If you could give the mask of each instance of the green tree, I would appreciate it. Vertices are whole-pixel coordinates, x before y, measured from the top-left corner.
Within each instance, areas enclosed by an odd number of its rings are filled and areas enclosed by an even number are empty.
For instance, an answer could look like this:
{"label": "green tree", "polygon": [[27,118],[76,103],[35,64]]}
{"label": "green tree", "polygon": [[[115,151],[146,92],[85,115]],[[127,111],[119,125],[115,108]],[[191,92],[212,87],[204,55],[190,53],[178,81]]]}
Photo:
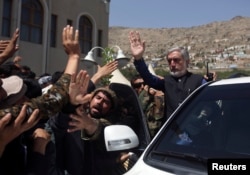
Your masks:
{"label": "green tree", "polygon": [[[106,49],[105,47],[102,53],[102,58],[104,58],[103,64],[105,65],[106,64],[112,61],[113,61],[114,57],[114,52],[111,48],[107,47]],[[102,77],[102,79],[100,81],[101,86],[106,86],[110,84],[110,79],[112,76],[113,75],[109,75]]]}

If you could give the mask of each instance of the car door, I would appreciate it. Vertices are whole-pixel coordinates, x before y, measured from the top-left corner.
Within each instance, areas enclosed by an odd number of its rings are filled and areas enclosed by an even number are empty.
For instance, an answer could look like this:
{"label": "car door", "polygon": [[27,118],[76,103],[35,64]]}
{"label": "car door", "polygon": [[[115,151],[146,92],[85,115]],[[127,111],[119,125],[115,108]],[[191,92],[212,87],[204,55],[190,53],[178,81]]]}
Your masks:
{"label": "car door", "polygon": [[[139,139],[139,146],[130,150],[129,151],[134,153],[134,157],[139,157],[145,149],[150,142],[151,140],[145,116],[136,93],[130,86],[124,84],[116,83],[111,83],[109,86],[116,94],[118,98],[118,104],[123,108],[119,110],[121,110],[125,109],[128,113],[128,117],[132,118],[133,123],[131,124],[126,123],[121,120],[119,124],[123,124],[128,125],[134,130],[137,135]],[[129,169],[131,168],[137,159],[136,158],[130,161]],[[122,169],[118,174],[123,174]]]}

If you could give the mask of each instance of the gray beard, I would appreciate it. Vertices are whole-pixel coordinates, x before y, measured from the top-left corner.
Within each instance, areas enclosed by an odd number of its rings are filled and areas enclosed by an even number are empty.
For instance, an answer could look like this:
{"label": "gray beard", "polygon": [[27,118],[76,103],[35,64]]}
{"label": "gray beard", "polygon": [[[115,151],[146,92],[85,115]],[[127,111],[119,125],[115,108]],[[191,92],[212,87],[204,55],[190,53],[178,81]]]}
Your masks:
{"label": "gray beard", "polygon": [[186,61],[184,64],[184,69],[180,71],[172,72],[170,69],[170,75],[172,75],[172,76],[177,78],[182,76],[186,74],[188,65]]}
{"label": "gray beard", "polygon": [[184,70],[175,72],[170,71],[170,75],[172,75],[172,76],[177,78],[183,76],[186,72],[186,70]]}

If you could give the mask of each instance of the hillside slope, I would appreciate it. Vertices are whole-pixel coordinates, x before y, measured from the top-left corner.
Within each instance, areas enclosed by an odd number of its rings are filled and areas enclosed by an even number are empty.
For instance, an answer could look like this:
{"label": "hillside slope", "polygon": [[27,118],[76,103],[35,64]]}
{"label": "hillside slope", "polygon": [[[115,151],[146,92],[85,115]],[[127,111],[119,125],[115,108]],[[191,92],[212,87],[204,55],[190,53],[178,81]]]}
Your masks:
{"label": "hillside slope", "polygon": [[170,48],[174,46],[185,46],[189,48],[192,53],[204,52],[204,53],[227,48],[232,46],[239,45],[250,45],[250,17],[245,17],[237,16],[228,21],[217,22],[213,22],[208,24],[187,28],[161,28],[157,29],[145,28],[137,28],[115,27],[110,27],[109,34],[109,46],[119,45],[126,54],[130,53],[129,43],[128,36],[130,30],[136,30],[140,32],[142,39],[146,41],[146,47],[145,56],[148,56],[149,58],[158,57],[162,56],[165,51]]}

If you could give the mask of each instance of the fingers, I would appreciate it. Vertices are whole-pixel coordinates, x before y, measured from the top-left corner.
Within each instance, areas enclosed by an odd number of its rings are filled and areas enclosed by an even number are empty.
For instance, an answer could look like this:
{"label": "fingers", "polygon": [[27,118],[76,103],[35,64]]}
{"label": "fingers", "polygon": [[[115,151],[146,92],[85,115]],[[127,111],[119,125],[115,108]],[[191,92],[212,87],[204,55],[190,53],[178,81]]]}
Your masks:
{"label": "fingers", "polygon": [[138,31],[131,31],[129,35],[129,40],[132,47],[135,47],[140,45],[144,46],[145,45],[145,41],[142,42],[141,39],[140,35]]}
{"label": "fingers", "polygon": [[15,120],[15,122],[14,120],[15,125],[19,125],[23,122],[26,117],[26,113],[27,105],[23,105],[21,110],[19,114]]}
{"label": "fingers", "polygon": [[37,109],[35,109],[29,117],[27,121],[28,122],[24,122],[24,121],[26,118],[27,112],[26,114],[27,106],[28,105],[23,105],[23,106],[18,116],[17,117],[14,122],[14,126],[16,127],[20,126],[22,131],[25,131],[29,129],[34,126],[36,125],[39,120],[38,116],[39,110]]}
{"label": "fingers", "polygon": [[102,67],[101,68],[100,67],[98,71],[102,72],[102,74],[103,76],[108,75],[113,72],[113,71],[117,69],[118,65],[118,61],[114,60],[110,62],[109,62]]}
{"label": "fingers", "polygon": [[110,73],[117,69],[118,67],[118,61],[114,61],[110,62],[107,66],[107,67],[109,71],[108,73]]}
{"label": "fingers", "polygon": [[0,48],[5,48],[10,42],[10,40],[1,40],[0,43]]}
{"label": "fingers", "polygon": [[13,49],[16,51],[20,48],[19,47],[16,43],[17,43],[17,40],[19,36],[19,29],[17,28],[13,35],[11,39],[11,41],[13,44],[14,45],[15,45]]}
{"label": "fingers", "polygon": [[16,43],[15,50],[18,50],[19,49],[19,45],[17,44]]}
{"label": "fingers", "polygon": [[75,128],[70,128],[66,130],[68,131],[66,132],[71,133],[79,130],[81,129]]}
{"label": "fingers", "polygon": [[83,71],[82,76],[80,81],[83,88],[87,91],[88,86],[90,79],[89,75],[88,75],[87,71]]}
{"label": "fingers", "polygon": [[115,70],[118,66],[118,61],[114,61],[110,63],[110,66],[113,70],[115,67]]}
{"label": "fingers", "polygon": [[118,66],[118,61],[114,60],[108,63],[106,64],[111,67]]}
{"label": "fingers", "polygon": [[82,105],[77,108],[76,109],[76,113],[79,119],[79,117],[81,117],[81,121],[85,120],[83,119],[85,118],[89,118],[89,117],[88,113],[86,109],[87,109],[86,105]]}
{"label": "fingers", "polygon": [[74,28],[68,25],[67,26],[63,28],[62,38],[63,42],[67,42],[65,41],[72,39],[73,29]]}
{"label": "fingers", "polygon": [[64,27],[62,33],[62,41],[64,42],[66,39],[66,27]]}
{"label": "fingers", "polygon": [[67,25],[63,30],[62,37],[63,41],[71,40],[71,41],[73,40],[78,41],[79,37],[79,32],[77,29],[75,32],[75,36],[74,34],[74,30],[72,26]]}
{"label": "fingers", "polygon": [[70,27],[71,26],[67,25],[65,31],[65,40],[67,41],[69,38],[69,33]]}
{"label": "fingers", "polygon": [[141,40],[140,35],[138,31],[136,31],[135,36],[137,37],[135,37],[138,43],[139,41],[141,44]]}
{"label": "fingers", "polygon": [[130,42],[137,42],[135,41],[140,40],[140,36],[138,31],[130,31],[129,36]]}
{"label": "fingers", "polygon": [[41,119],[38,117],[39,111],[39,109],[35,109],[32,113],[30,117],[29,115],[29,118],[27,122],[27,124],[32,125],[30,126],[35,126],[33,125],[37,124],[37,122]]}
{"label": "fingers", "polygon": [[99,124],[99,122],[95,119],[92,118],[87,114],[82,113],[81,115],[76,115],[72,114],[71,113],[70,118],[73,120],[69,122],[69,124],[70,128],[66,131],[70,132],[74,132],[78,130],[86,129],[89,134],[93,134],[96,130]]}
{"label": "fingers", "polygon": [[76,83],[79,84],[84,88],[86,88],[86,91],[88,86],[89,81],[89,77],[90,78],[87,72],[88,71],[82,70],[80,71],[79,72],[76,77]]}
{"label": "fingers", "polygon": [[76,84],[80,84],[81,86],[81,82],[84,81],[81,79],[85,78],[83,76],[83,71],[80,71],[77,75],[75,81]]}
{"label": "fingers", "polygon": [[62,42],[65,52],[69,55],[73,55],[75,54],[80,55],[80,50],[79,39],[78,41],[79,37],[79,32],[77,29],[74,34],[74,30],[72,26],[67,25],[63,30],[62,37],[63,42]]}
{"label": "fingers", "polygon": [[130,31],[129,34],[129,40],[132,45],[132,42],[134,38],[134,31]]}
{"label": "fingers", "polygon": [[75,33],[75,39],[74,39],[77,43],[79,40],[79,30],[76,30]]}
{"label": "fingers", "polygon": [[69,26],[68,24],[67,26],[63,28],[63,32],[62,36],[63,38],[62,37],[63,41],[67,41],[67,37]]}
{"label": "fingers", "polygon": [[15,44],[19,36],[19,29],[17,28],[13,34],[11,41],[12,40]]}
{"label": "fingers", "polygon": [[71,78],[71,83],[76,83],[76,73],[72,73]]}
{"label": "fingers", "polygon": [[85,104],[89,102],[91,98],[92,94],[85,94],[83,98],[81,98],[80,104]]}
{"label": "fingers", "polygon": [[80,127],[81,121],[79,116],[72,114],[68,117],[70,117],[72,119],[69,123],[70,128],[66,131],[70,132],[74,132],[78,130],[79,130],[83,129]]}
{"label": "fingers", "polygon": [[69,125],[72,126],[76,126],[78,122],[79,123],[81,121],[80,118],[80,116],[73,114],[72,113],[69,117],[73,120],[69,122]]}
{"label": "fingers", "polygon": [[1,130],[2,129],[10,122],[11,118],[11,114],[10,113],[6,114],[3,118],[0,119],[0,132]]}
{"label": "fingers", "polygon": [[32,136],[34,139],[41,138],[42,138],[49,141],[51,137],[51,136],[46,130],[41,128],[38,128],[33,132]]}
{"label": "fingers", "polygon": [[68,31],[68,36],[67,36],[69,40],[73,40],[74,30],[73,32],[73,27],[71,26],[69,26]]}
{"label": "fingers", "polygon": [[72,74],[71,79],[71,83],[74,83],[80,85],[82,87],[86,88],[86,91],[88,86],[89,80],[89,76],[87,72],[88,71],[82,70],[76,75],[75,73]]}

